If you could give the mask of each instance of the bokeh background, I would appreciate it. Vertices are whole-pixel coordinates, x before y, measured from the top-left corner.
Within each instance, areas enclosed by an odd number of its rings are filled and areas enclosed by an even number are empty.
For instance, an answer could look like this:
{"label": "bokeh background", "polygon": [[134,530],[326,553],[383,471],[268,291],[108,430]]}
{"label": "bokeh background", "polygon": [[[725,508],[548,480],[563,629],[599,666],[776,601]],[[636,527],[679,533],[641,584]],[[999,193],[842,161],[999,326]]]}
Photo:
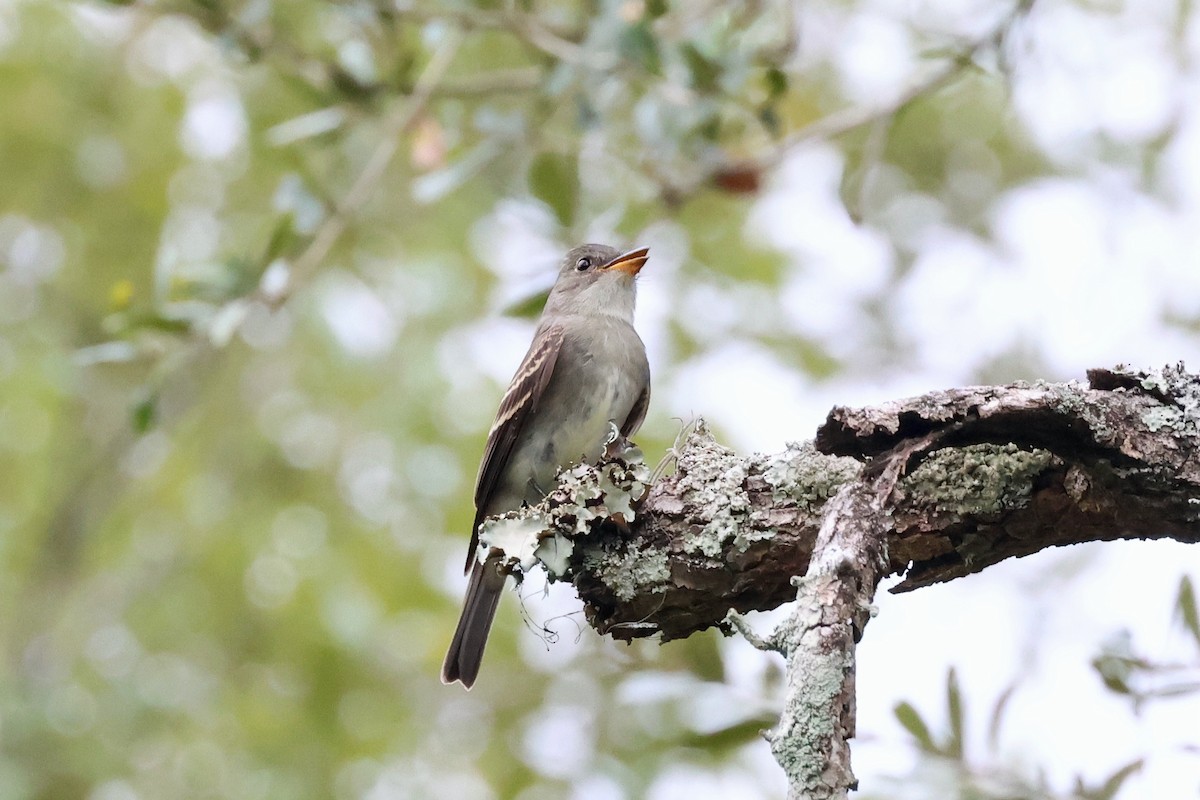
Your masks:
{"label": "bokeh background", "polygon": [[[496,798],[589,800],[783,797],[783,778],[756,732],[770,723],[781,696],[778,659],[711,632],[678,643],[619,646],[590,632],[569,589],[528,582],[504,602],[477,689],[440,686],[436,674],[458,612],[473,479],[484,436],[562,251],[581,240],[651,246],[637,317],[654,368],[655,398],[639,444],[657,461],[687,419],[703,414],[728,444],[746,453],[810,437],[828,410],[968,383],[1081,379],[1087,366],[1200,364],[1200,19],[1190,3],[1115,0],[782,2],[317,0],[0,1],[0,797],[13,800],[196,798]],[[883,596],[860,651],[858,769],[867,798],[1192,797],[1200,796],[1200,632],[1189,580],[1200,576],[1198,551],[1160,541],[1054,551],[908,596]]]}

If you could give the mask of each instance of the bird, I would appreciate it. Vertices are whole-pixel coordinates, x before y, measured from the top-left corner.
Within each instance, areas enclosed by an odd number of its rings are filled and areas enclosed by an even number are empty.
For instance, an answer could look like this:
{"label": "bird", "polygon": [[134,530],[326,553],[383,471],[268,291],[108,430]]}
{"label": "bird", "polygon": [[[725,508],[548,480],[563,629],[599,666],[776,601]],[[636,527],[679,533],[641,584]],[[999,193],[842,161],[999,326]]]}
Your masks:
{"label": "bird", "polygon": [[644,344],[633,326],[637,275],[648,260],[648,247],[622,251],[601,244],[584,244],[570,250],[563,259],[528,350],[505,393],[486,441],[474,492],[475,513],[464,571],[469,577],[463,608],[442,668],[441,679],[444,684],[459,682],[468,690],[476,681],[490,629],[506,582],[503,553],[494,548],[486,554],[479,553],[479,527],[486,518],[539,503],[554,487],[559,469],[599,458],[617,434],[627,439],[639,429],[647,413],[650,396],[650,372]]}

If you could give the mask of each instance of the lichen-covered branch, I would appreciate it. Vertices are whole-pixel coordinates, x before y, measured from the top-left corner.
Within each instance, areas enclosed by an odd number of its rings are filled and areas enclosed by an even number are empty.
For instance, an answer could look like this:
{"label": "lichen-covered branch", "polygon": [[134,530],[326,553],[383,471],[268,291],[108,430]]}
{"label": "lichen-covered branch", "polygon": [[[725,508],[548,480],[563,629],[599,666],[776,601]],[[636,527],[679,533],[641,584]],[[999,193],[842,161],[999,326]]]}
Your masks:
{"label": "lichen-covered branch", "polygon": [[868,478],[880,455],[907,441],[933,436],[930,447],[913,454],[890,500],[887,574],[904,574],[898,592],[971,574],[999,561],[1056,546],[1089,541],[1167,537],[1191,543],[1200,540],[1200,378],[1180,367],[1148,372],[1120,368],[1090,371],[1088,383],[1038,383],[945,390],[865,409],[834,408],[813,443],[793,444],[779,454],[742,457],[717,444],[701,422],[679,443],[675,473],[655,483],[627,526],[603,525],[576,539],[571,573],[595,629],[623,640],[655,634],[668,641],[724,622],[728,610],[771,609],[796,598],[791,578],[805,573],[829,500],[843,484]]}
{"label": "lichen-covered branch", "polygon": [[889,562],[887,548],[893,495],[908,463],[937,439],[932,435],[900,443],[859,480],[847,481],[827,504],[806,575],[795,583],[798,589],[792,613],[765,642],[753,635],[734,613],[728,618],[752,643],[780,651],[786,657],[786,693],[779,723],[768,735],[773,753],[789,778],[789,800],[836,800],[858,786],[851,767],[849,740],[854,737],[856,725],[856,646],[871,615],[873,596]]}
{"label": "lichen-covered branch", "polygon": [[779,723],[769,733],[770,748],[789,779],[789,800],[823,800],[843,797],[857,785],[851,768],[849,742],[856,732],[856,644],[869,617],[870,604],[886,562],[887,514],[875,490],[864,482],[846,483],[831,502],[805,578],[799,581],[794,610],[772,637],[786,659],[786,691]]}
{"label": "lichen-covered branch", "polygon": [[[557,490],[542,505],[490,523],[483,536],[511,538],[515,570],[540,559],[557,576],[574,580],[594,628],[623,640],[657,633],[666,641],[712,626],[741,630],[758,646],[780,651],[787,659],[787,693],[779,725],[769,735],[773,752],[789,777],[789,798],[842,798],[855,786],[847,745],[855,729],[855,646],[870,616],[870,604],[881,577],[902,572],[901,591],[966,575],[1005,559],[1064,544],[1125,538],[1171,537],[1184,542],[1200,542],[1200,378],[1179,366],[1149,373],[1121,368],[1089,371],[1089,384],[1019,384],[946,390],[865,409],[834,408],[812,444],[791,444],[779,455],[741,457],[716,443],[702,421],[693,426],[674,451],[675,472],[645,489],[650,473],[633,451],[595,467],[578,466],[562,474]],[[750,632],[736,612],[772,608],[797,599],[792,615],[768,638]]]}

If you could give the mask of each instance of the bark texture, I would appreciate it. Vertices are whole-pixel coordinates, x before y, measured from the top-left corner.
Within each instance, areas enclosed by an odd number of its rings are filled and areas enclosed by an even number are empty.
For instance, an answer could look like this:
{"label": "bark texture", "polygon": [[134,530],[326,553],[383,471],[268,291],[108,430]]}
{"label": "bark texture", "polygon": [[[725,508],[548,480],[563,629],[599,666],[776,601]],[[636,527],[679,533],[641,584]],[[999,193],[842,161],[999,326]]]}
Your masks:
{"label": "bark texture", "polygon": [[863,409],[834,408],[812,443],[791,444],[783,453],[741,457],[716,443],[701,422],[677,446],[675,473],[654,483],[630,526],[603,525],[575,543],[572,576],[594,628],[622,640],[656,634],[669,641],[718,624],[727,630],[726,612],[773,608],[797,598],[792,577],[805,574],[831,497],[845,484],[873,484],[894,451],[906,454],[888,501],[887,562],[881,575],[904,574],[895,591],[905,591],[977,572],[1004,559],[1079,542],[1169,537],[1186,543],[1200,541],[1200,378],[1179,366],[1157,371],[1091,370],[1088,383],[1040,383],[952,389]]}

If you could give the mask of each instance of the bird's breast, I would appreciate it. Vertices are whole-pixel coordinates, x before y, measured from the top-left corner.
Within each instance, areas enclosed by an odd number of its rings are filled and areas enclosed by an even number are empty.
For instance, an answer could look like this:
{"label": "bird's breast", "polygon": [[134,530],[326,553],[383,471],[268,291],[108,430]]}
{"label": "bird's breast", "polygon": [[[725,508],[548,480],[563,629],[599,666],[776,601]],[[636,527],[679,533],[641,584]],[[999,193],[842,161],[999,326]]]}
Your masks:
{"label": "bird's breast", "polygon": [[498,502],[509,504],[519,495],[526,503],[535,504],[553,487],[555,475],[560,468],[585,461],[595,461],[603,452],[606,444],[627,418],[644,387],[645,361],[644,347],[631,325],[620,320],[602,320],[578,334],[566,336],[551,379],[539,403],[536,424],[528,424],[515,451],[508,490],[497,494],[509,498]]}

